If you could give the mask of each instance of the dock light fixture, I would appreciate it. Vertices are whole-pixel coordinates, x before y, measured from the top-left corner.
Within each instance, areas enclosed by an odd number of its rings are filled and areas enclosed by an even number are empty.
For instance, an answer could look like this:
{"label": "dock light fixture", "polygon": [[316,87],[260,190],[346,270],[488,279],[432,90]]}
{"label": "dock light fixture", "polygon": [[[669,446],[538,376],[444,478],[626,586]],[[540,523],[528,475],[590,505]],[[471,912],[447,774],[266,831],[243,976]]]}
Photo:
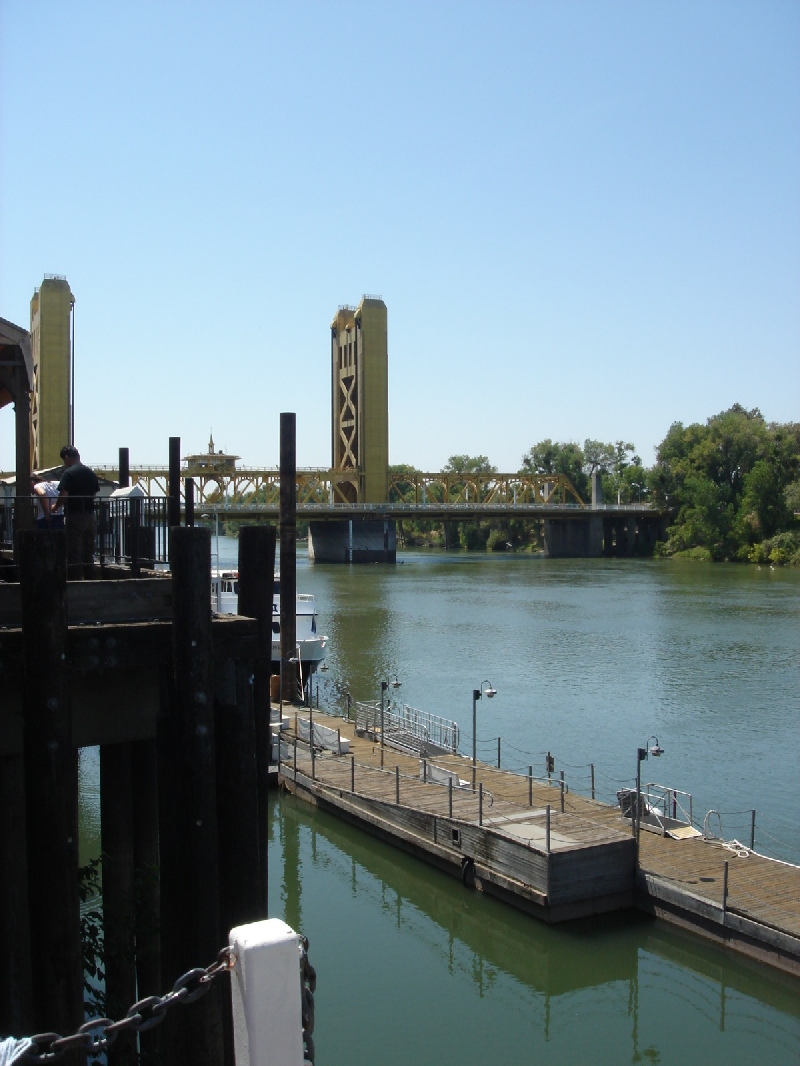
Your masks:
{"label": "dock light fixture", "polygon": [[380,765],[383,770],[384,764],[384,750],[385,746],[384,737],[384,700],[386,691],[390,686],[395,689],[399,688],[402,684],[395,673],[395,677],[393,681],[383,680],[381,682],[380,719]]}
{"label": "dock light fixture", "polygon": [[484,679],[479,689],[473,689],[472,700],[472,785],[473,791],[475,787],[477,756],[477,742],[476,738],[477,730],[477,701],[485,696],[491,699],[497,694],[497,690],[493,688],[490,681]]}
{"label": "dock light fixture", "polygon": [[[656,736],[652,736],[647,739],[645,746],[637,749],[636,803],[633,820],[634,832],[638,860],[638,850],[641,814],[641,762],[651,757],[660,757],[664,752]],[[651,740],[656,742],[650,747]]]}
{"label": "dock light fixture", "polygon": [[[283,693],[283,686],[282,682],[283,670],[283,658],[279,657],[279,709],[280,717],[279,721],[282,721]],[[296,666],[299,660],[297,656],[293,656],[288,658],[287,662]]]}

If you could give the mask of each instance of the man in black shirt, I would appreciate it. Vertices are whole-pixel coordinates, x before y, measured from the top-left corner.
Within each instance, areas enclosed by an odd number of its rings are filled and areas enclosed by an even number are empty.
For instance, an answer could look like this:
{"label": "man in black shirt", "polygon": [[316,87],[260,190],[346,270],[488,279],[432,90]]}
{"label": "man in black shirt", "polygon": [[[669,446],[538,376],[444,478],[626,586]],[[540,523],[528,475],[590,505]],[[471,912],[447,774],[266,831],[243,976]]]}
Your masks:
{"label": "man in black shirt", "polygon": [[68,445],[61,449],[60,455],[66,468],[58,485],[60,505],[64,507],[66,521],[68,576],[70,580],[94,579],[94,554],[96,530],[94,511],[94,497],[100,488],[95,472],[80,462],[80,454],[74,446]]}

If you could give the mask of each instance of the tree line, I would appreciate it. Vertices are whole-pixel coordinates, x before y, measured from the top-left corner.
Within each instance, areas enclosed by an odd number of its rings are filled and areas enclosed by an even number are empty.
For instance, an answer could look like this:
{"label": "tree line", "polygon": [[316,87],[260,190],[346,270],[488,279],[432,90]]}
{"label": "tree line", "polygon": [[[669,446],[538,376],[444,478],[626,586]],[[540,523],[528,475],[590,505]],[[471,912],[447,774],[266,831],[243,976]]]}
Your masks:
{"label": "tree line", "polygon": [[[737,404],[699,424],[674,423],[657,449],[655,465],[645,468],[632,443],[622,440],[606,443],[587,438],[583,443],[542,440],[522,455],[519,473],[567,476],[583,500],[590,501],[592,474],[600,472],[604,502],[649,503],[671,516],[665,539],[655,545],[657,554],[676,557],[800,565],[800,423],[767,423],[758,409],[748,410]],[[397,528],[401,543],[461,547],[473,550],[539,550],[542,546],[541,522],[513,518],[441,523],[404,520]],[[497,473],[487,456],[452,455],[443,468],[444,473]],[[391,473],[416,473],[410,465],[391,466]],[[402,498],[414,491],[410,482],[396,488]]]}

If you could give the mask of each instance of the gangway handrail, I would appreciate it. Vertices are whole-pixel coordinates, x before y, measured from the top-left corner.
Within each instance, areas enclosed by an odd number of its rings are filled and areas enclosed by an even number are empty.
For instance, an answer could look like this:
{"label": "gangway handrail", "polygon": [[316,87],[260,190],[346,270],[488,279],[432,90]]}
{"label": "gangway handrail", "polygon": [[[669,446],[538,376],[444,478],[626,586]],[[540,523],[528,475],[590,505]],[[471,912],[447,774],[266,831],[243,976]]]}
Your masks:
{"label": "gangway handrail", "polygon": [[[688,825],[693,826],[693,803],[691,793],[668,786],[653,782],[649,782],[643,786],[641,793],[651,812],[661,822],[661,818],[687,822]],[[670,801],[672,805],[672,813],[670,813]],[[679,800],[678,797],[685,797],[685,800]],[[659,814],[659,807],[663,813]]]}
{"label": "gangway handrail", "polygon": [[392,744],[393,734],[419,741],[420,745],[429,744],[454,754],[457,750],[460,738],[459,723],[428,712],[403,704],[399,711],[390,703],[381,710],[380,701],[355,701],[356,731],[369,733],[377,738],[381,730],[381,719],[383,723],[384,743]]}

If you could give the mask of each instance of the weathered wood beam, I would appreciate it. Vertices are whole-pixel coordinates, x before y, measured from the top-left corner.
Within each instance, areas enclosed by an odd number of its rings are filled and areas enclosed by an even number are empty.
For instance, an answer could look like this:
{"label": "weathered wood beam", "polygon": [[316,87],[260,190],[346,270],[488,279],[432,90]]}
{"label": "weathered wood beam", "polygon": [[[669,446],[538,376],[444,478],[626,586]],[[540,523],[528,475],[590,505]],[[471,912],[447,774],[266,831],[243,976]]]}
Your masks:
{"label": "weathered wood beam", "polygon": [[16,536],[21,588],[25,705],[25,733],[24,738],[27,821],[27,842],[34,1018],[37,1031],[70,1032],[83,1022],[83,976],[78,883],[78,753],[72,742],[67,665],[66,548],[64,531],[33,531],[23,531]]}

